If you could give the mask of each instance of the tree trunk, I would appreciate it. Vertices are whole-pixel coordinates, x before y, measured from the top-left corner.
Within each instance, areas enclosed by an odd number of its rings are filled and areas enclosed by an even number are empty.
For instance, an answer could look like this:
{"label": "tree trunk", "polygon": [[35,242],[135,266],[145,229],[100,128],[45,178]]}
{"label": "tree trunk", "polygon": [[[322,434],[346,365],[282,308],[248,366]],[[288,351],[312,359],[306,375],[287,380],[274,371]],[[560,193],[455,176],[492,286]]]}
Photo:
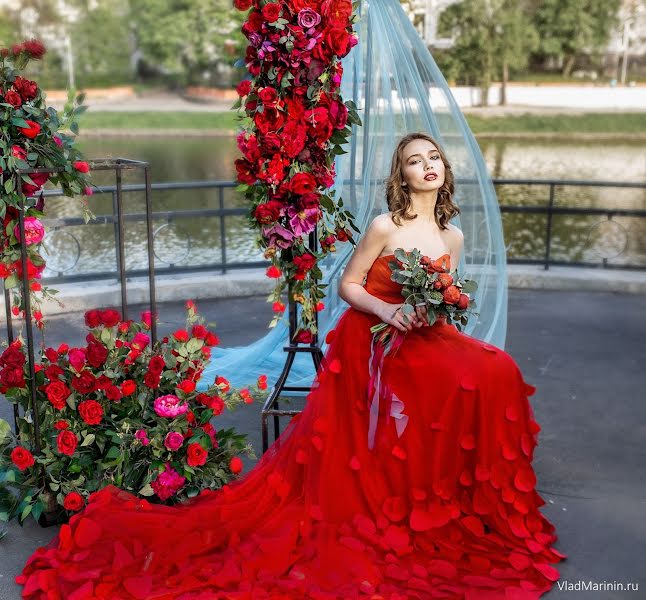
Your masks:
{"label": "tree trunk", "polygon": [[564,78],[569,78],[573,69],[575,60],[575,55],[571,54],[566,57],[564,64],[562,73]]}
{"label": "tree trunk", "polygon": [[488,97],[490,85],[490,81],[483,81],[480,85],[480,106],[484,107],[488,107]]}
{"label": "tree trunk", "polygon": [[499,101],[499,105],[504,106],[507,104],[507,84],[509,75],[508,68],[508,63],[506,57],[503,57],[502,72],[502,77],[500,93]]}

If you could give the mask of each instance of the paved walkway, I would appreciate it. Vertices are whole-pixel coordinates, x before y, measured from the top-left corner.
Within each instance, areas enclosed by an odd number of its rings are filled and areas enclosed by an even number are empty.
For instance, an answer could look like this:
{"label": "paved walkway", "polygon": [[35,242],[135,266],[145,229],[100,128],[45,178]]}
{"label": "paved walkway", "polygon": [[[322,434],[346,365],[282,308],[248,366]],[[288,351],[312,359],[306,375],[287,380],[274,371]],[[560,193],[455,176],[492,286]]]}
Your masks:
{"label": "paved walkway", "polygon": [[[646,298],[642,295],[574,291],[510,289],[507,350],[518,363],[527,382],[538,387],[531,399],[536,419],[542,427],[533,465],[538,477],[538,490],[546,502],[543,512],[556,526],[559,537],[557,547],[570,557],[558,565],[562,582],[639,583],[639,591],[560,591],[557,585],[546,597],[550,599],[637,600],[646,596],[646,413],[642,390],[646,389],[646,318]],[[272,312],[263,294],[242,299],[219,299],[197,303],[201,313],[216,324],[216,330],[225,346],[245,345],[263,334]],[[43,529],[29,521],[23,529],[12,523],[5,538],[0,541],[0,600],[16,600],[21,596],[12,581],[30,554],[53,537],[55,529]],[[261,451],[259,407],[245,407],[230,415],[219,417],[215,426],[234,426],[247,435],[257,451]],[[83,337],[83,317],[80,313],[50,317],[49,343],[80,343]],[[162,332],[175,328],[184,320],[181,302],[161,304]],[[0,417],[9,419],[9,406],[0,400]]]}

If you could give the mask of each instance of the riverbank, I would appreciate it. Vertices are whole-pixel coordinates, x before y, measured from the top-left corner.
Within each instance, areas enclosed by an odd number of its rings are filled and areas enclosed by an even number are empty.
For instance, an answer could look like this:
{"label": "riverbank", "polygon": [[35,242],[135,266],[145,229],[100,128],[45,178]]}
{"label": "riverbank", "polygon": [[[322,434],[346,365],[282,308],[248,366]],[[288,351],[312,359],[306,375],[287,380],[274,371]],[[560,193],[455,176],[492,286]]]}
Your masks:
{"label": "riverbank", "polygon": [[[556,137],[590,139],[646,139],[646,113],[635,112],[556,113],[550,112],[543,114],[521,113],[498,113],[494,116],[488,116],[481,111],[474,114],[466,112],[465,116],[473,133],[484,138],[499,137],[521,138],[529,136],[533,138],[551,138]],[[236,111],[230,109],[226,111],[204,113],[175,111],[171,112],[148,111],[144,112],[129,112],[89,111],[79,120],[83,136],[211,136],[234,135],[238,126]]]}

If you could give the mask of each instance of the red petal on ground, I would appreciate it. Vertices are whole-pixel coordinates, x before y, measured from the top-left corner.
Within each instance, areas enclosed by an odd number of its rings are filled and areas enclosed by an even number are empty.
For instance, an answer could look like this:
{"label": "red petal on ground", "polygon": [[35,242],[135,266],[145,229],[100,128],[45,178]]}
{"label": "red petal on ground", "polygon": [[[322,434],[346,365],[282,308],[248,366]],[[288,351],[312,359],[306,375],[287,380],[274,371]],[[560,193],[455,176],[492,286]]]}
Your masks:
{"label": "red petal on ground", "polygon": [[462,448],[466,450],[471,450],[475,448],[475,436],[471,433],[467,433],[462,435],[460,443]]}

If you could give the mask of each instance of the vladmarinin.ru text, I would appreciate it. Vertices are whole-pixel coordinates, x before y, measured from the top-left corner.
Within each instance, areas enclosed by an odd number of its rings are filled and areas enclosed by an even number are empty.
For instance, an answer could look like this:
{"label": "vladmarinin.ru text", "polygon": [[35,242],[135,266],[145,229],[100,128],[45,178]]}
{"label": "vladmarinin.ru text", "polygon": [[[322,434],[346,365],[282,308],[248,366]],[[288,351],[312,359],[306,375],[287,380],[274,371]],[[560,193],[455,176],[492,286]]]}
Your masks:
{"label": "vladmarinin.ru text", "polygon": [[616,582],[618,581],[609,582],[605,581],[599,582],[588,580],[587,581],[581,580],[574,582],[566,580],[561,580],[557,582],[558,590],[573,591],[602,591],[606,590],[617,591],[639,591],[639,583],[635,582]]}

